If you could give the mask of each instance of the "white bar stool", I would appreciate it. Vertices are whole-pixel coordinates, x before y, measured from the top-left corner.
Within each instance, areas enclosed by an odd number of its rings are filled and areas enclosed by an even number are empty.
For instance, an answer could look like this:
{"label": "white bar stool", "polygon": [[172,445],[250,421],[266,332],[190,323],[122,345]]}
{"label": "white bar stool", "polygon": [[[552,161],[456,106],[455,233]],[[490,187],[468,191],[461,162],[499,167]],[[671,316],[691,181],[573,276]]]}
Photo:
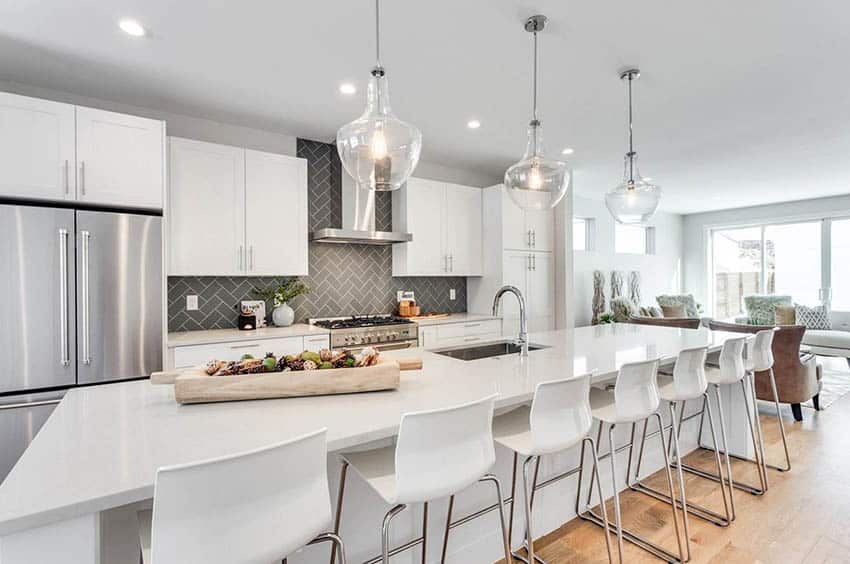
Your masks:
{"label": "white bar stool", "polygon": [[[744,359],[744,350],[748,336],[726,340],[720,352],[718,368],[706,371],[707,382],[714,388],[722,443],[722,453],[725,459],[726,473],[725,481],[719,472],[715,474],[687,464],[681,464],[682,469],[690,473],[719,482],[724,481],[729,486],[730,506],[733,521],[736,517],[733,487],[755,495],[763,495],[767,490],[768,484],[762,456],[761,436],[756,427],[756,419],[750,409],[748,389],[752,389]],[[728,453],[726,425],[720,390],[721,386],[734,386],[740,385],[745,408],[748,427],[753,444],[755,460],[751,460]],[[757,486],[734,480],[731,471],[730,456],[756,464],[760,484]],[[710,403],[704,399],[698,436],[701,441],[705,412]],[[717,450],[699,443],[699,448],[706,450]]]}
{"label": "white bar stool", "polygon": [[334,534],[325,532],[332,518],[327,476],[326,433],[323,429],[293,440],[244,453],[193,463],[160,468],[156,475],[153,510],[139,512],[142,559],[145,564],[181,564],[194,563],[217,564],[248,563],[265,564],[283,559],[305,545],[327,541],[333,543],[343,564],[345,560],[343,542]]}
{"label": "white bar stool", "polygon": [[[347,470],[350,465],[392,508],[384,516],[382,528],[382,555],[366,562],[388,564],[391,556],[418,545],[422,544],[422,563],[426,562],[427,524],[427,503],[432,500],[453,495],[477,482],[488,481],[493,484],[498,505],[505,559],[509,562],[511,557],[505,522],[503,499],[499,480],[489,472],[496,461],[492,430],[494,395],[459,406],[435,410],[403,414],[401,421],[396,445],[377,449],[342,454],[343,462],[338,501],[335,533],[339,531]],[[422,536],[394,549],[389,548],[391,520],[411,503],[425,503]]]}
{"label": "white bar stool", "polygon": [[[713,441],[717,474],[722,475],[722,468],[715,426],[715,421],[711,405],[708,401],[708,385],[705,368],[708,347],[700,347],[681,351],[677,358],[672,375],[658,374],[659,398],[669,403],[671,426],[670,436],[668,442],[668,457],[675,456],[673,466],[677,468],[681,500],[673,500],[662,492],[639,481],[640,469],[645,445],[647,426],[645,425],[634,475],[634,483],[630,484],[631,489],[641,492],[668,503],[675,501],[683,511],[683,517],[686,549],[689,560],[691,555],[688,513],[723,527],[731,524],[732,518],[725,485],[720,485],[725,514],[722,515],[705,507],[687,503],[684,479],[681,466],[681,453],[679,445],[679,437],[681,433],[682,417],[676,425],[676,408],[681,404],[683,410],[686,401],[702,398],[707,406],[711,435]],[[630,473],[631,458],[630,457],[627,477]],[[633,437],[636,424],[633,424],[632,431]]]}
{"label": "white bar stool", "polygon": [[[608,431],[615,511],[615,528],[618,539],[619,561],[623,563],[623,538],[663,560],[670,562],[687,562],[681,537],[678,519],[678,512],[675,502],[670,502],[678,547],[678,555],[630,531],[623,529],[622,524],[616,463],[616,447],[614,443],[614,432],[617,425],[644,422],[654,417],[658,423],[660,443],[668,482],[669,496],[671,500],[675,500],[673,480],[663,434],[663,422],[658,410],[660,401],[657,384],[657,376],[659,360],[648,361],[625,364],[619,370],[613,391],[606,389],[591,388],[591,408],[593,417],[600,421],[600,425],[597,443],[601,440],[602,426],[607,423],[609,427]],[[603,528],[605,523],[592,510],[580,516]],[[593,485],[593,476],[591,476],[591,489]],[[632,441],[630,455],[634,446]]]}
{"label": "white bar stool", "polygon": [[[756,427],[759,434],[762,465],[783,472],[791,471],[791,463],[786,434],[781,414],[777,388],[773,369],[774,363],[774,357],[772,351],[772,345],[775,333],[780,328],[773,328],[760,331],[747,339],[747,353],[745,361],[747,370],[751,375],[752,396],[756,419]],[[755,386],[755,372],[768,372],[776,411],[776,416],[783,444],[785,456],[785,467],[767,464],[762,440],[760,419],[758,415],[756,391]]]}
{"label": "white bar stool", "polygon": [[[523,485],[526,526],[526,547],[529,559],[515,553],[514,558],[526,562],[545,562],[534,554],[532,515],[533,491],[536,485],[530,482],[529,471],[531,464],[542,456],[567,450],[581,443],[580,465],[576,497],[576,513],[580,515],[580,497],[586,445],[590,445],[593,461],[593,475],[598,479],[598,462],[595,442],[588,434],[593,422],[591,414],[589,397],[591,374],[586,374],[579,377],[538,383],[531,406],[524,406],[497,417],[494,421],[494,436],[496,443],[514,452],[514,470],[512,493],[516,488],[516,468],[518,456],[523,456]],[[605,538],[609,562],[614,563],[608,531],[609,525],[600,481],[596,481],[605,530]],[[512,494],[511,519],[512,524],[516,497]]]}

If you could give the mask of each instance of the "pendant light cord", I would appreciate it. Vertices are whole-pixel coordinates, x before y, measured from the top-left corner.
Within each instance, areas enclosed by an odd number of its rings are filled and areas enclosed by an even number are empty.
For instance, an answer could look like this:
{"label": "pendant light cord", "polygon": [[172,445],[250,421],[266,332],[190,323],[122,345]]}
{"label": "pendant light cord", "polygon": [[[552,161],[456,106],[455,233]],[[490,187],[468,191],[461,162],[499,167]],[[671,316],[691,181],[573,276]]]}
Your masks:
{"label": "pendant light cord", "polygon": [[630,72],[629,75],[629,156],[629,185],[634,187],[635,177],[635,160],[634,135],[632,123],[633,119],[632,102],[632,80],[634,80],[634,74]]}
{"label": "pendant light cord", "polygon": [[381,59],[380,54],[381,54],[380,31],[380,0],[375,0],[375,24],[376,46],[376,69],[382,69]]}
{"label": "pendant light cord", "polygon": [[532,117],[534,123],[538,122],[537,94],[538,88],[538,32],[534,30],[533,35],[533,92]]}

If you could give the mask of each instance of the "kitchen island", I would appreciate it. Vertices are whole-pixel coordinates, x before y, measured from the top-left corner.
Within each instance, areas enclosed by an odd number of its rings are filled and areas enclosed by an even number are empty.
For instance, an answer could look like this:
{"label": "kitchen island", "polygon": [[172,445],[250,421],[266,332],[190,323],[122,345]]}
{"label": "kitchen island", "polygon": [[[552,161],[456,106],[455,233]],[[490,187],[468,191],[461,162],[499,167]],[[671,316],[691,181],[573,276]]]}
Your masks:
{"label": "kitchen island", "polygon": [[[139,381],[70,390],[0,488],[0,564],[62,560],[81,564],[134,562],[130,543],[128,515],[152,497],[156,468],[245,451],[292,438],[327,427],[331,486],[335,492],[338,469],[337,452],[393,439],[404,412],[447,407],[497,393],[496,410],[503,410],[530,401],[537,383],[593,371],[595,384],[612,380],[623,363],[659,358],[671,363],[682,350],[703,345],[717,351],[725,340],[739,335],[717,332],[622,324],[531,334],[530,342],[547,346],[523,358],[512,355],[466,362],[414,348],[386,355],[402,357],[423,356],[423,370],[402,373],[399,391],[198,405],[179,405],[174,401],[172,388]],[[352,478],[341,532],[353,563],[377,553],[382,504],[365,486]],[[448,562],[493,562],[499,555],[495,512],[480,520],[453,530]],[[540,534],[553,529],[574,516],[558,491],[568,496],[574,481],[568,480],[543,494],[534,512]],[[731,450],[748,455],[747,442],[733,411],[728,410]],[[575,452],[545,459],[540,472],[544,477],[577,462]],[[459,496],[455,506],[456,516],[483,507],[483,491]],[[397,541],[418,534],[419,507],[396,525]],[[327,554],[323,549],[311,548],[289,559],[291,564],[325,562]],[[508,486],[511,457],[498,450],[496,473]],[[437,543],[445,509],[434,504],[431,513],[432,540]],[[696,446],[696,420],[683,430],[683,448],[690,450]],[[660,453],[647,453],[646,470],[660,469]],[[436,557],[440,547],[429,544],[429,552]]]}

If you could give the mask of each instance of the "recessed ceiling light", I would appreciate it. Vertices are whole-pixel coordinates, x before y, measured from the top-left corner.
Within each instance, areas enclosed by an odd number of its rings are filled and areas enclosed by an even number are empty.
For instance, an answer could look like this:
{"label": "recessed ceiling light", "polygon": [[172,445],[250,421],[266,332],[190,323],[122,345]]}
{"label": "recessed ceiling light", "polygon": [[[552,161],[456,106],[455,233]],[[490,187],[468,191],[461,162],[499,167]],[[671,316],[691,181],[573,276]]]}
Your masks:
{"label": "recessed ceiling light", "polygon": [[477,129],[481,127],[481,123],[478,119],[472,119],[467,122],[467,127],[470,129]]}
{"label": "recessed ceiling light", "polygon": [[562,152],[563,155],[570,155],[574,153],[574,149],[569,147],[563,149]]}
{"label": "recessed ceiling light", "polygon": [[347,95],[355,94],[357,90],[355,85],[351,83],[342,83],[339,88],[340,93]]}
{"label": "recessed ceiling light", "polygon": [[144,27],[135,20],[131,19],[124,19],[119,22],[119,27],[126,33],[132,36],[137,37],[141,37],[145,35],[146,31]]}

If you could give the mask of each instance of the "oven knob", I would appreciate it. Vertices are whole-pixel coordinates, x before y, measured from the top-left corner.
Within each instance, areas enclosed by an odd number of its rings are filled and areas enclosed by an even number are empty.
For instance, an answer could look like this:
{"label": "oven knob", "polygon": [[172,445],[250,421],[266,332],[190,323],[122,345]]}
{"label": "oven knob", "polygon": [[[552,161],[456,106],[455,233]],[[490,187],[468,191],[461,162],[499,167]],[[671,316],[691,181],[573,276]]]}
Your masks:
{"label": "oven knob", "polygon": [[351,337],[351,343],[354,344],[359,344],[361,341],[361,337],[356,335]]}
{"label": "oven knob", "polygon": [[399,334],[397,332],[393,332],[388,335],[388,336],[390,340],[395,340],[398,338]]}

